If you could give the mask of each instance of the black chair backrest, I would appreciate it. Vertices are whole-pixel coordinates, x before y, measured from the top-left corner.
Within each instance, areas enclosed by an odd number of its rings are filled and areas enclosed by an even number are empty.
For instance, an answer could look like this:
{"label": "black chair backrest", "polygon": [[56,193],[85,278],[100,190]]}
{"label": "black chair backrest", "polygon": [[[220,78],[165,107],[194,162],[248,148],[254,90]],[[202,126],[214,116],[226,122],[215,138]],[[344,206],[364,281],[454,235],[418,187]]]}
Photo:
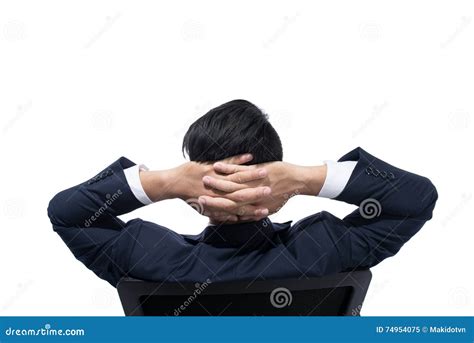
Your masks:
{"label": "black chair backrest", "polygon": [[330,275],[318,278],[274,280],[190,283],[172,282],[153,282],[127,278],[121,279],[117,287],[124,311],[126,316],[263,316],[322,316],[359,315],[366,294],[371,280],[371,274],[370,269]]}

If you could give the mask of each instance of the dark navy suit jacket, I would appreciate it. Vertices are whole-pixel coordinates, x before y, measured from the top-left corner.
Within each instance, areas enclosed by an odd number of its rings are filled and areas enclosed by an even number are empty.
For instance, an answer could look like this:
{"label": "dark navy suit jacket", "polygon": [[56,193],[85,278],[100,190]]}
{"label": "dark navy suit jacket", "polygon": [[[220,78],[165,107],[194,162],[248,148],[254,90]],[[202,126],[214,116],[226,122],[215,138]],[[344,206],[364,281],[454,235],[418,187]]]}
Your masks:
{"label": "dark navy suit jacket", "polygon": [[55,230],[76,257],[98,276],[115,286],[121,277],[127,276],[147,280],[175,282],[179,281],[202,282],[208,279],[216,281],[270,279],[312,277],[361,268],[370,268],[386,258],[394,255],[431,218],[437,197],[437,190],[427,178],[397,168],[371,155],[362,149],[358,148],[341,157],[340,161],[358,161],[345,189],[336,199],[361,207],[342,219],[324,211],[307,217],[295,223],[273,223],[268,219],[250,223],[207,227],[199,235],[182,235],[158,224],[138,219],[124,222],[117,217],[143,206],[134,196],[127,183],[123,170],[135,164],[123,156],[91,179],[57,194],[49,203],[48,214]]}

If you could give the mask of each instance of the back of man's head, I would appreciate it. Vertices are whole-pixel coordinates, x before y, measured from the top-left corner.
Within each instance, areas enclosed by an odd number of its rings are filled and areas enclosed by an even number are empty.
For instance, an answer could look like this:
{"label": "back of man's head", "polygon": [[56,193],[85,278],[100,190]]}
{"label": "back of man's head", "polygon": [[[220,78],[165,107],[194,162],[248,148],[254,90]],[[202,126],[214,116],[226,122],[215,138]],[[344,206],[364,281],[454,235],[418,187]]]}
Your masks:
{"label": "back of man's head", "polygon": [[193,123],[189,128],[183,139],[182,153],[186,153],[191,161],[200,162],[212,162],[224,159],[239,154],[249,153],[253,154],[253,160],[246,164],[256,164],[274,161],[281,161],[283,157],[282,146],[279,136],[268,120],[268,116],[253,104],[245,100],[233,100],[212,109]]}

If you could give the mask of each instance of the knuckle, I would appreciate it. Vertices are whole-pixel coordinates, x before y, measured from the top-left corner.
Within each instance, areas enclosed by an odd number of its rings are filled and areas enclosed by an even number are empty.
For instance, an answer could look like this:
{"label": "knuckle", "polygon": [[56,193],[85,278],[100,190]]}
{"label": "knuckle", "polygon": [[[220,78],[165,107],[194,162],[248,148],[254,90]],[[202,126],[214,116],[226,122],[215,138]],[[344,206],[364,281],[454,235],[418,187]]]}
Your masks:
{"label": "knuckle", "polygon": [[242,193],[236,193],[234,197],[235,201],[239,202],[243,202],[244,201],[244,197]]}
{"label": "knuckle", "polygon": [[226,210],[229,211],[234,211],[235,209],[235,205],[230,203],[226,204],[222,207]]}

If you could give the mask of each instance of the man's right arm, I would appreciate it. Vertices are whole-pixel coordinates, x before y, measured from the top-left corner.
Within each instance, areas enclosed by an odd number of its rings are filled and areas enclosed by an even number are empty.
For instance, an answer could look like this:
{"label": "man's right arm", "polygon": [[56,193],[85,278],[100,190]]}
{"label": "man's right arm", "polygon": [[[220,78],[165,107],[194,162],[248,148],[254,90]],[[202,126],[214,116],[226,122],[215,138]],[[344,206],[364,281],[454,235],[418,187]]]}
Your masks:
{"label": "man's right arm", "polygon": [[[303,230],[325,249],[327,254],[335,257],[327,273],[354,268],[368,268],[393,255],[430,219],[438,196],[436,189],[427,178],[397,168],[371,155],[359,147],[343,157],[337,162],[328,162],[325,166],[309,167],[297,166],[282,162],[275,162],[267,165],[268,177],[264,182],[272,188],[273,200],[260,204],[273,212],[281,207],[289,196],[298,194],[307,195],[317,195],[334,199],[358,206],[359,208],[341,220],[327,212],[324,212],[305,218],[293,226],[294,231]],[[219,188],[219,180],[213,180],[208,185]],[[318,220],[325,216],[325,221]]]}
{"label": "man's right arm", "polygon": [[[327,216],[330,225],[325,226],[328,240],[324,243],[331,246],[332,251],[337,251],[341,258],[341,269],[370,268],[385,259],[396,254],[405,243],[420,230],[423,225],[431,218],[438,195],[436,189],[429,179],[409,172],[393,166],[371,155],[362,149],[358,148],[343,156],[336,164],[328,164],[327,177],[320,191],[309,188],[308,195],[322,195],[360,207],[342,220],[326,212],[322,215]],[[302,221],[303,229],[310,233],[315,221]],[[320,230],[314,233],[316,239],[322,238],[325,233]],[[333,184],[328,186],[328,177]],[[318,175],[314,175],[311,179],[318,179]]]}

